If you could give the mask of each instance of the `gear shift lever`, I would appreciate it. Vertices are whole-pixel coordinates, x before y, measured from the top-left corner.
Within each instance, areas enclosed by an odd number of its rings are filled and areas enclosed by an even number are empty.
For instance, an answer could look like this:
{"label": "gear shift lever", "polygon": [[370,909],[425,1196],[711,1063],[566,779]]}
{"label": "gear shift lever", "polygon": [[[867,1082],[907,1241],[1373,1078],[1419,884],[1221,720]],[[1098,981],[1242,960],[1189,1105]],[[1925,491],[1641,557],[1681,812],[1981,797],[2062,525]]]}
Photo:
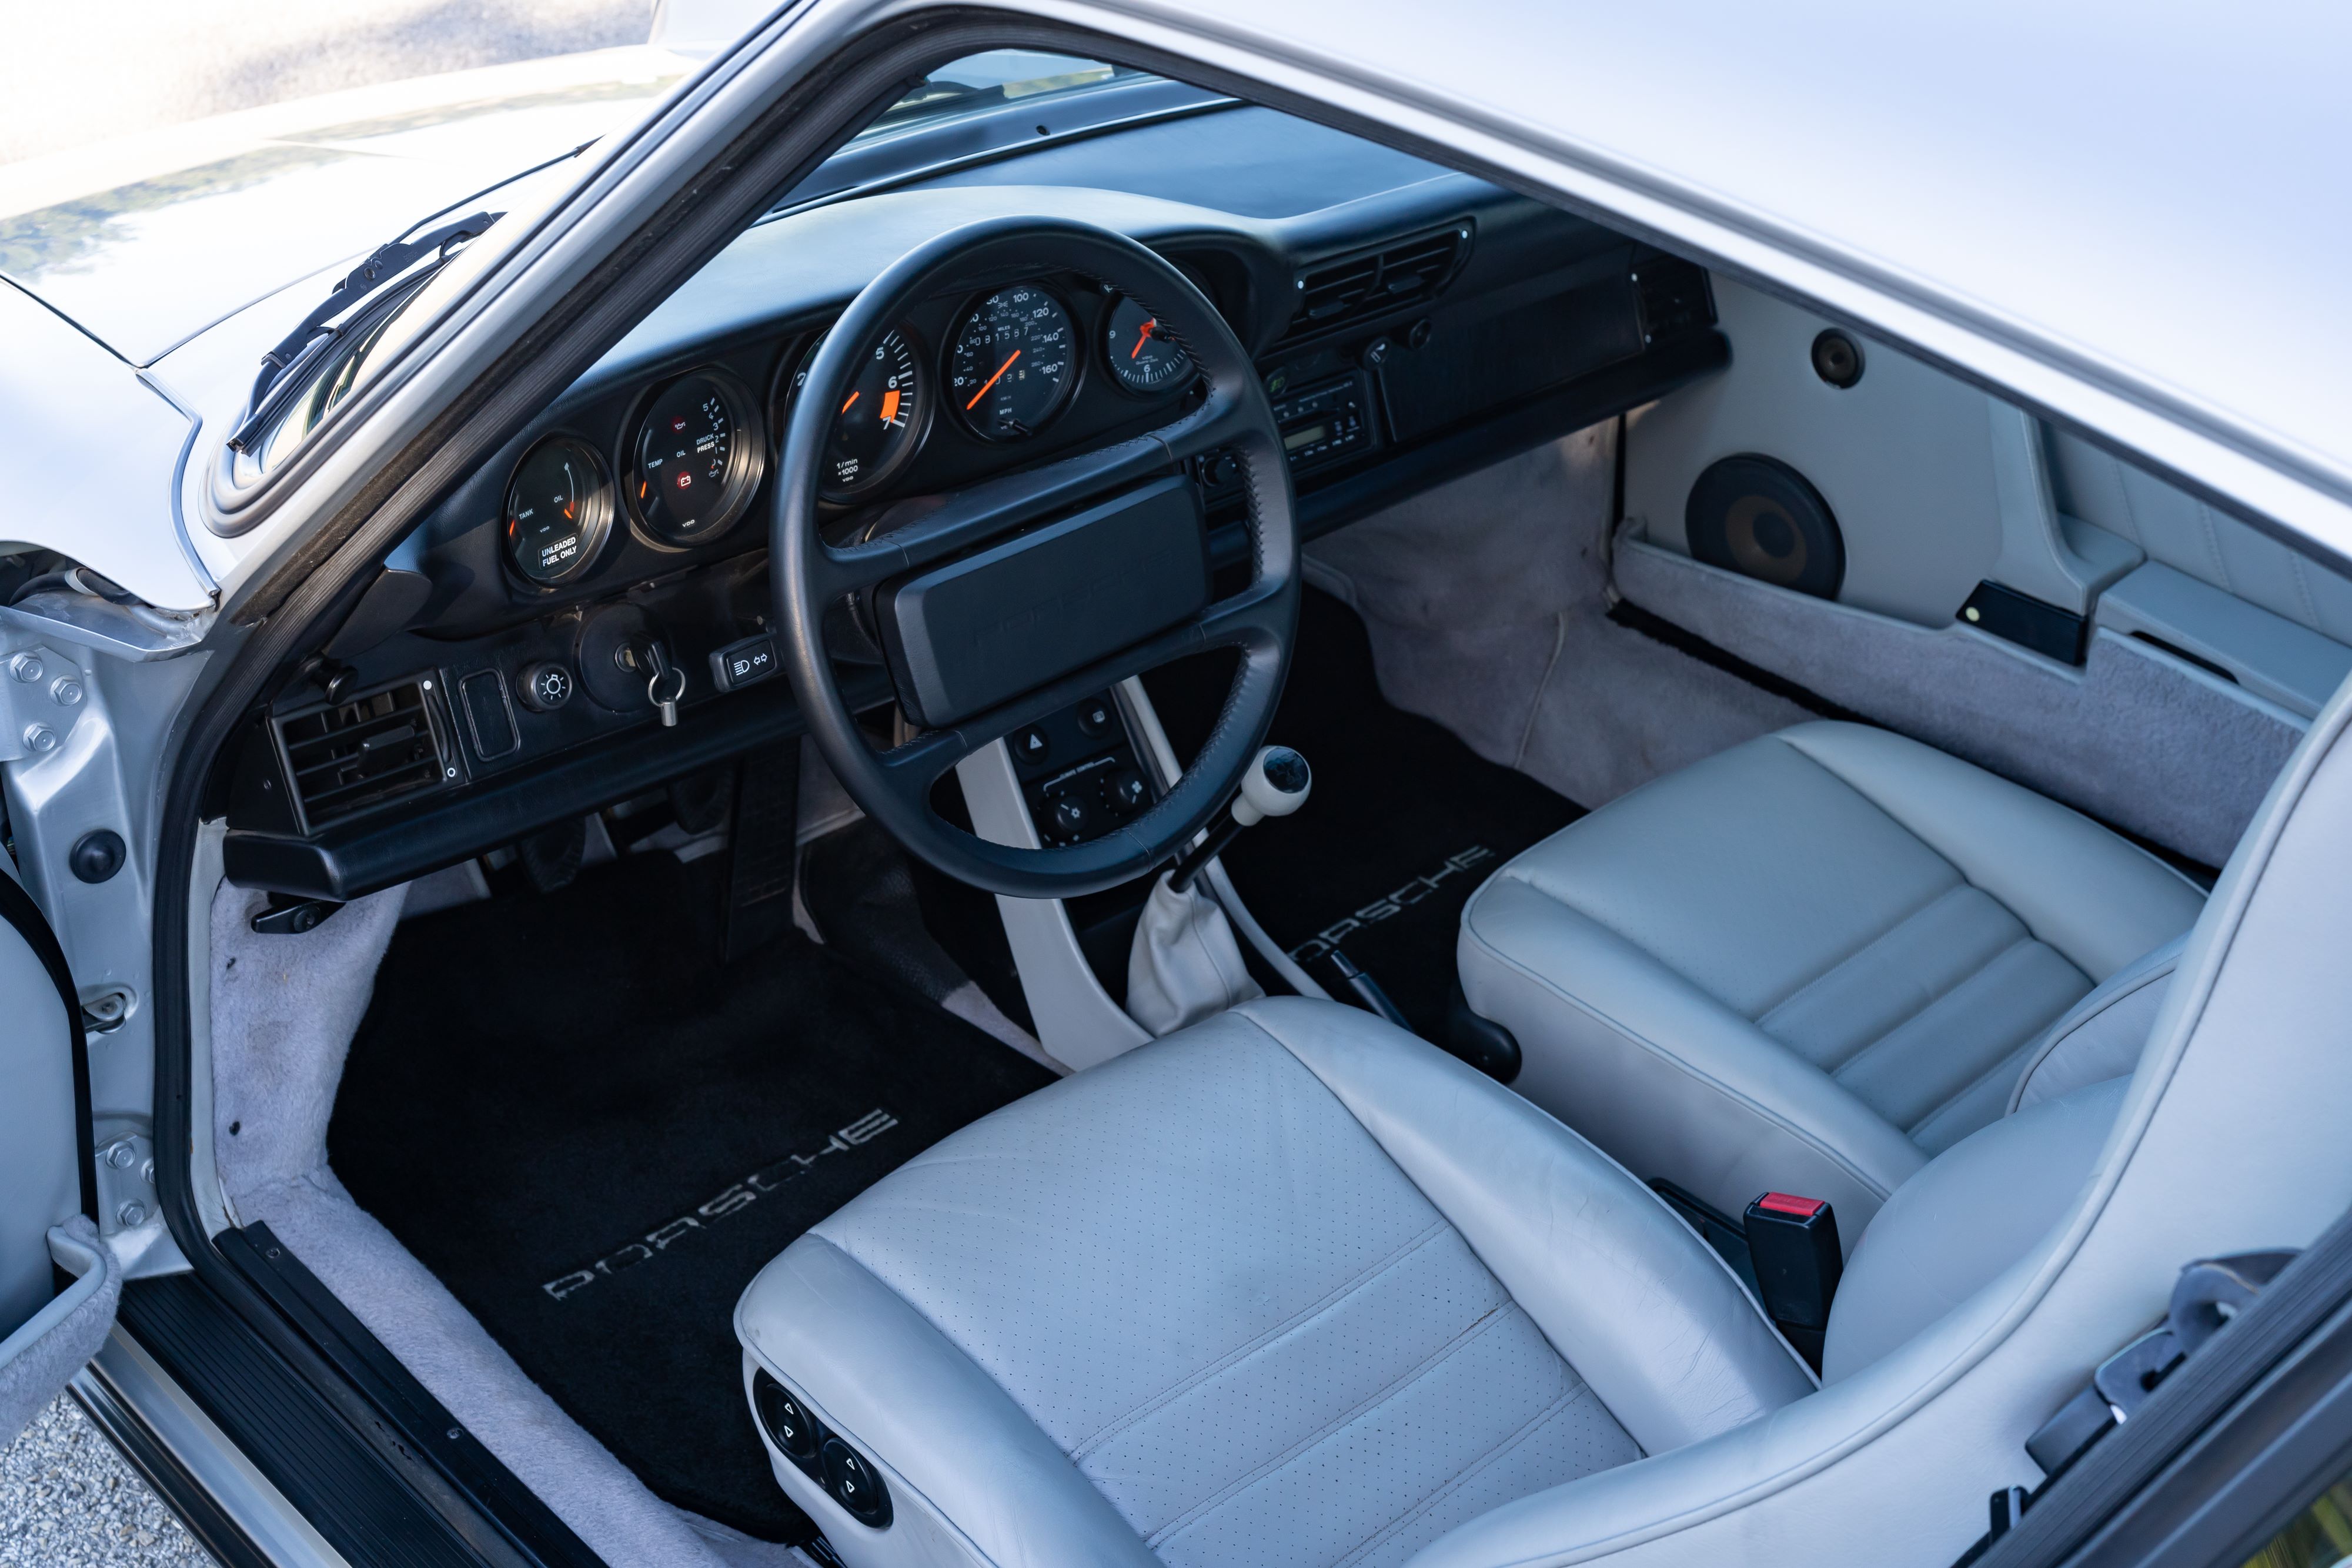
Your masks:
{"label": "gear shift lever", "polygon": [[1254,758],[1231,808],[1153,888],[1138,925],[1129,955],[1127,1011],[1155,1037],[1164,1036],[1265,993],[1248,973],[1224,911],[1195,884],[1200,872],[1244,828],[1271,816],[1287,815],[1304,803],[1311,786],[1311,773],[1303,757],[1286,747],[1268,747]]}
{"label": "gear shift lever", "polygon": [[1287,747],[1263,747],[1247,770],[1228,815],[1211,826],[1204,840],[1180,858],[1171,875],[1171,887],[1178,893],[1184,893],[1207,862],[1222,852],[1244,829],[1267,818],[1290,815],[1305,803],[1312,788],[1312,772],[1303,755]]}

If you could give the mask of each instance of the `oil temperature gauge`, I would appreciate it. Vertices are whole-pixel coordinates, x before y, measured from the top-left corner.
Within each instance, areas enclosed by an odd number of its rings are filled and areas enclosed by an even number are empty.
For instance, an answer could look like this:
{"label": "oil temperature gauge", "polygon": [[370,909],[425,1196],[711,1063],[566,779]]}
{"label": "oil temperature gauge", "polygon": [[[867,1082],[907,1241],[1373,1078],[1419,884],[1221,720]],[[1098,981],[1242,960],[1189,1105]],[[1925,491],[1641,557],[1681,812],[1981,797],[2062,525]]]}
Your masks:
{"label": "oil temperature gauge", "polygon": [[535,444],[518,465],[507,491],[502,544],[509,562],[519,574],[535,584],[552,585],[574,578],[593,561],[609,535],[614,509],[612,488],[600,460],[588,445],[572,437],[557,435]]}

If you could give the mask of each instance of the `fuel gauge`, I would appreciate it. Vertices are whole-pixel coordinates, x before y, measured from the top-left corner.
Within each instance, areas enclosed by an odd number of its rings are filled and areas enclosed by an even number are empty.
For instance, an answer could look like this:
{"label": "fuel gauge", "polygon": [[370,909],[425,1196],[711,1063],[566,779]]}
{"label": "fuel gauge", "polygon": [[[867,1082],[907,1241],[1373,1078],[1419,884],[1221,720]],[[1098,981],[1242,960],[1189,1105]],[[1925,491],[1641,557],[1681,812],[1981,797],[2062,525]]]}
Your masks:
{"label": "fuel gauge", "polygon": [[548,586],[575,578],[593,561],[610,532],[614,504],[611,486],[596,453],[575,438],[559,435],[547,438],[531,448],[516,469],[507,492],[502,544],[509,562],[520,575],[535,583]]}

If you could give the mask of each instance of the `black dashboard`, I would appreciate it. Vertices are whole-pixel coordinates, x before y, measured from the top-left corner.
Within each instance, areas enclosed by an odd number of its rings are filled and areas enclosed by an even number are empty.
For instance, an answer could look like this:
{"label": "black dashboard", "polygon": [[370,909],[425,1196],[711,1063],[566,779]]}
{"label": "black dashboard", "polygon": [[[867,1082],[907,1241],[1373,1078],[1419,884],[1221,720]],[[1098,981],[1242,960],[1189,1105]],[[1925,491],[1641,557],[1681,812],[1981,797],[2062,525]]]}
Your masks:
{"label": "black dashboard", "polygon": [[[1254,353],[1283,432],[1307,537],[1666,392],[1728,360],[1700,269],[1495,186],[1269,110],[1234,105],[1041,147],[936,176],[788,205],[737,239],[452,494],[394,551],[341,628],[257,720],[226,788],[231,878],[297,897],[344,900],[481,852],[799,730],[772,648],[764,561],[775,443],[812,349],[856,292],[912,246],[962,224],[1009,214],[1080,217],[1150,244],[1191,276]],[[924,303],[875,345],[833,425],[822,465],[829,531],[866,532],[973,481],[1159,427],[1198,394],[1189,360],[1141,308],[1081,276],[1046,270]],[[1213,562],[1232,566],[1246,550],[1233,466],[1213,453],[1195,463]],[[879,707],[893,695],[882,665],[845,638],[845,684]]]}

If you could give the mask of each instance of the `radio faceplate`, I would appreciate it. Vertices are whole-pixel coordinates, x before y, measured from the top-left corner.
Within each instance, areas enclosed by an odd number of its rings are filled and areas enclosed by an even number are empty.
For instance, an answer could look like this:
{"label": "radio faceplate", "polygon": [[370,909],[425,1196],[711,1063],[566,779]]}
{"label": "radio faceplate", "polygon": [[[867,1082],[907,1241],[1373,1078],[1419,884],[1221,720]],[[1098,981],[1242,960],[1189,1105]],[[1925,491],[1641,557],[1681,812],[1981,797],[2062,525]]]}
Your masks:
{"label": "radio faceplate", "polygon": [[[1351,371],[1272,397],[1271,407],[1294,476],[1374,450],[1379,444],[1370,378],[1360,371]],[[1240,481],[1238,460],[1222,449],[1194,460],[1194,472],[1213,507],[1239,497]]]}

